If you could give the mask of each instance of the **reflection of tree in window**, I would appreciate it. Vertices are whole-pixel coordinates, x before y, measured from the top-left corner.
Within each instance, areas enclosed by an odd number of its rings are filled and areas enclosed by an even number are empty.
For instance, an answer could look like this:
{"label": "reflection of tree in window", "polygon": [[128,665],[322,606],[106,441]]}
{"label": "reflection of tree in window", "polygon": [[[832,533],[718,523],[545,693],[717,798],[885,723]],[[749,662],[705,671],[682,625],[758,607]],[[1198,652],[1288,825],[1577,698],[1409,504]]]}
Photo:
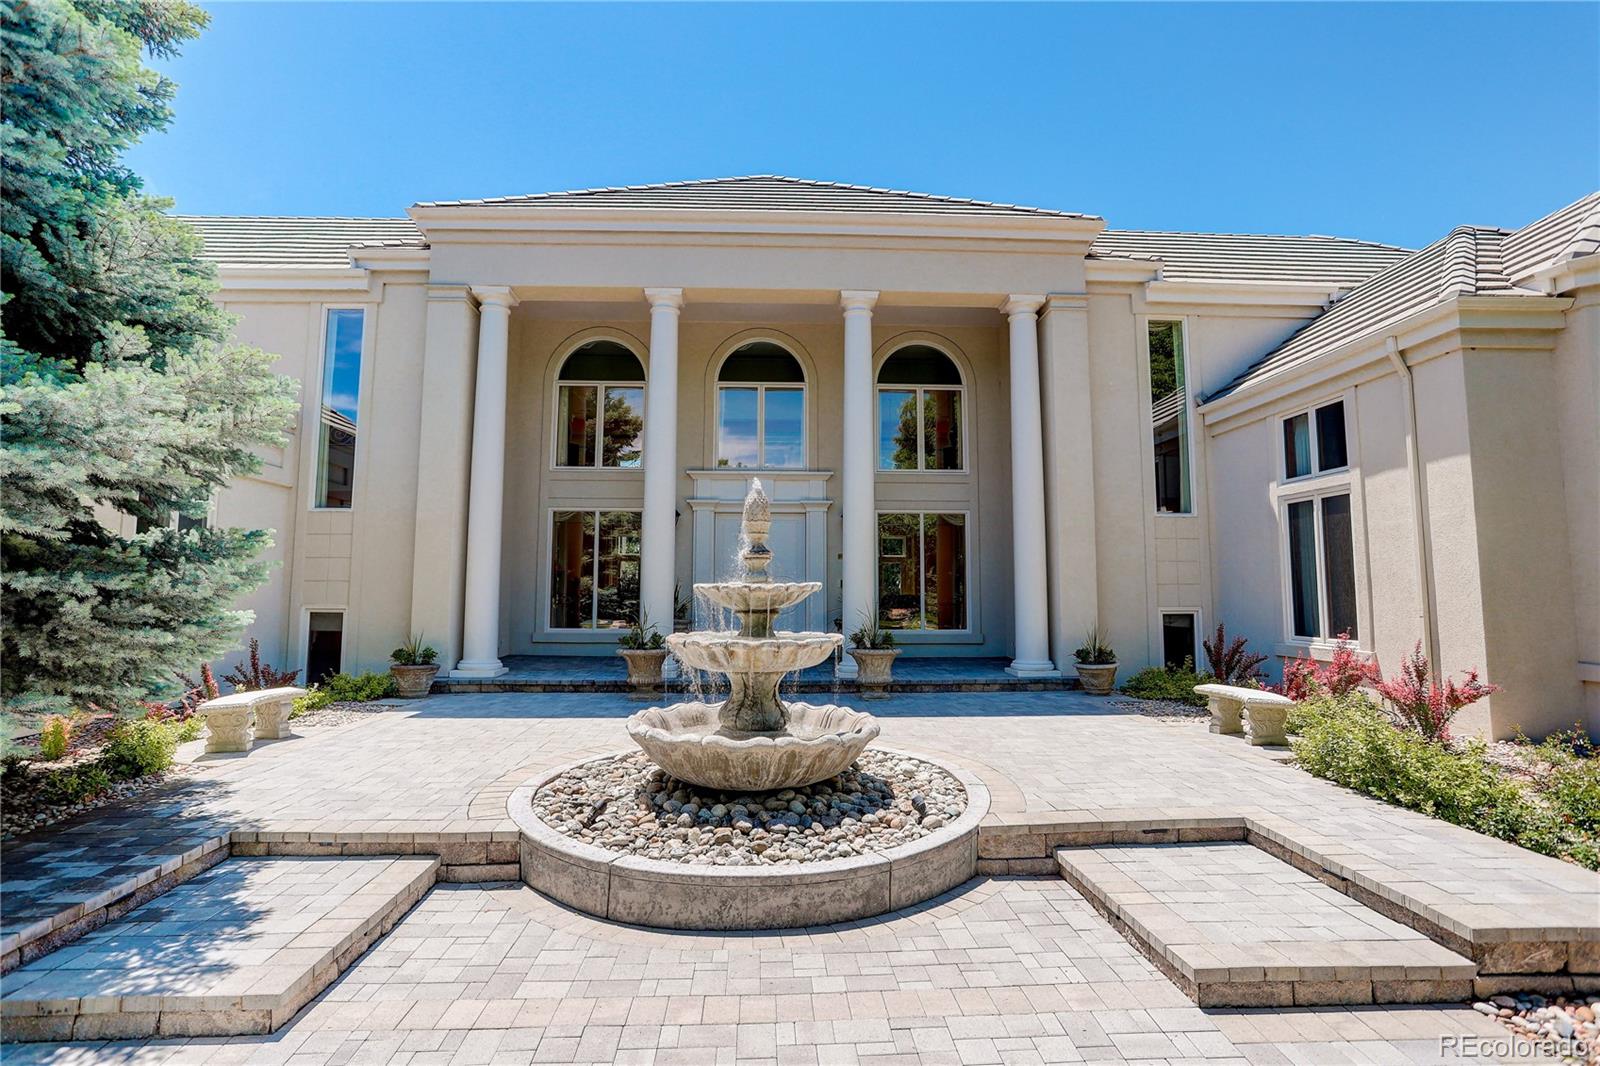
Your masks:
{"label": "reflection of tree in window", "polygon": [[557,423],[558,429],[557,466],[593,466],[616,467],[638,467],[641,458],[644,403],[644,370],[636,355],[621,345],[610,341],[593,341],[575,350],[564,362],[559,376]]}
{"label": "reflection of tree in window", "polygon": [[956,514],[890,514],[879,515],[878,623],[884,628],[905,629],[956,630],[967,628],[965,530],[965,516]]}
{"label": "reflection of tree in window", "polygon": [[1153,438],[1156,511],[1163,513],[1188,513],[1190,509],[1190,493],[1188,473],[1187,418],[1181,322],[1151,322],[1148,326],[1152,432]]}
{"label": "reflection of tree in window", "polygon": [[896,352],[886,360],[878,375],[878,465],[880,470],[956,470],[962,467],[961,419],[963,394],[960,373],[947,355],[927,345],[911,345]]}
{"label": "reflection of tree in window", "polygon": [[643,404],[643,390],[638,388],[625,388],[611,387],[606,389],[606,404],[603,422],[605,436],[603,448],[602,465],[614,467],[631,467],[639,465],[642,452]]}

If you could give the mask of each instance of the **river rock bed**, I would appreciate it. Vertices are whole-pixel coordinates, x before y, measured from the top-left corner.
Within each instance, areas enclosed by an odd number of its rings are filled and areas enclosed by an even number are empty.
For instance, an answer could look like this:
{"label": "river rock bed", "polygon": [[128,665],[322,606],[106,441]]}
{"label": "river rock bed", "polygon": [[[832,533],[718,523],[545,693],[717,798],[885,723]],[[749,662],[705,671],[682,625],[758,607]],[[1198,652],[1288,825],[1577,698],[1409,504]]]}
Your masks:
{"label": "river rock bed", "polygon": [[953,822],[967,807],[967,794],[959,781],[942,768],[915,757],[869,750],[846,773],[804,788],[754,794],[722,793],[672,779],[639,752],[595,760],[571,769],[541,786],[532,799],[533,811],[550,827],[579,841],[611,851],[684,864],[742,866],[793,865],[882,852],[918,840]]}

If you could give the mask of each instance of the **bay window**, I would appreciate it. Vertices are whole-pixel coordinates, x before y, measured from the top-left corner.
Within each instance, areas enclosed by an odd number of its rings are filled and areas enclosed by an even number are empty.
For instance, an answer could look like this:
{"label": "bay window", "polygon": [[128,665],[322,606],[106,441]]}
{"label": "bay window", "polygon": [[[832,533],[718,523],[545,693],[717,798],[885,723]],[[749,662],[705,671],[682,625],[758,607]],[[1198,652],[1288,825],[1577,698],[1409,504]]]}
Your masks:
{"label": "bay window", "polygon": [[966,529],[967,515],[912,512],[879,514],[878,625],[884,629],[911,630],[964,630],[968,628]]}
{"label": "bay window", "polygon": [[550,613],[550,629],[625,629],[639,620],[639,594],[641,518],[638,511],[596,510],[557,510],[552,514]]}

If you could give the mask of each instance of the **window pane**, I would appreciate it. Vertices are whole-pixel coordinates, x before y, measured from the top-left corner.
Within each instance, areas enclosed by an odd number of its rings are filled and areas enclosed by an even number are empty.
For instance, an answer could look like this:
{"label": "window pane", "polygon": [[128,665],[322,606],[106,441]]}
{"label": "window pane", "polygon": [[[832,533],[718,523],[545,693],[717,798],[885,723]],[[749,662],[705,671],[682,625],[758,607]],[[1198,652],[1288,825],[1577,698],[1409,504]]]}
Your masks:
{"label": "window pane", "polygon": [[642,453],[642,432],[644,417],[644,389],[636,387],[606,387],[605,392],[605,406],[603,424],[603,465],[610,467],[639,467]]}
{"label": "window pane", "polygon": [[1283,424],[1285,465],[1286,478],[1296,478],[1312,473],[1311,466],[1309,423],[1306,415],[1302,414],[1285,420]]}
{"label": "window pane", "polygon": [[359,403],[360,368],[364,313],[358,309],[329,310],[327,317],[321,398],[318,478],[315,506],[346,509],[351,506]]}
{"label": "window pane", "polygon": [[944,389],[929,389],[924,392],[923,411],[924,468],[931,470],[957,470],[961,468],[961,395],[959,391]]}
{"label": "window pane", "polygon": [[1358,638],[1350,495],[1325,497],[1321,502],[1323,526],[1322,532],[1328,613],[1329,635]]}
{"label": "window pane", "polygon": [[722,467],[753,467],[758,465],[757,414],[758,390],[754,388],[724,388],[719,390],[719,410],[717,466]]}
{"label": "window pane", "polygon": [[767,466],[797,468],[804,466],[803,444],[804,434],[804,393],[802,389],[768,388],[765,392],[763,464]]}
{"label": "window pane", "polygon": [[[914,514],[884,514],[879,516],[879,567],[878,600],[879,625],[884,628],[905,629],[918,627],[920,620],[921,558],[919,516]],[[852,631],[862,620],[845,619],[845,628]]]}
{"label": "window pane", "polygon": [[1182,346],[1182,324],[1178,322],[1151,322],[1148,327],[1151,393],[1151,420],[1155,457],[1156,510],[1163,513],[1186,513],[1190,511],[1188,442],[1184,360]]}
{"label": "window pane", "polygon": [[550,627],[564,629],[586,628],[593,623],[593,588],[594,512],[555,512],[553,526]]}
{"label": "window pane", "polygon": [[878,469],[883,470],[905,470],[917,468],[917,427],[915,397],[915,391],[881,390],[878,395]]}
{"label": "window pane", "polygon": [[957,515],[924,515],[922,523],[924,585],[922,613],[923,627],[928,629],[957,630],[966,628],[966,573],[964,517]]}
{"label": "window pane", "polygon": [[1315,552],[1315,513],[1312,501],[1299,501],[1288,506],[1288,523],[1293,636],[1317,638],[1320,634],[1318,623],[1317,575]]}
{"label": "window pane", "polygon": [[1344,410],[1342,401],[1321,407],[1316,410],[1318,448],[1318,470],[1330,470],[1348,466],[1345,430]]}
{"label": "window pane", "polygon": [[559,390],[558,411],[558,425],[563,435],[558,452],[558,466],[592,466],[594,462],[594,443],[596,432],[596,386],[561,386]]}
{"label": "window pane", "polygon": [[1196,656],[1195,631],[1195,616],[1191,613],[1162,614],[1164,666],[1171,668],[1182,667],[1187,660],[1192,667]]}
{"label": "window pane", "polygon": [[600,517],[598,582],[595,597],[599,628],[627,628],[639,619],[640,514],[636,512],[603,512]]}

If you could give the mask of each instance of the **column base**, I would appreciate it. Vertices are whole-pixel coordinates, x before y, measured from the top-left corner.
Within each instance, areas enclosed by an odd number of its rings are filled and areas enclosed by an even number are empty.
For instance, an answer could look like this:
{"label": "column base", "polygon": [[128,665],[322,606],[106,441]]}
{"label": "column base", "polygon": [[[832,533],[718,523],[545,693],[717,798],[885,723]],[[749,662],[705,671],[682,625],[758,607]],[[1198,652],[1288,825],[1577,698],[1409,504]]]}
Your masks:
{"label": "column base", "polygon": [[462,660],[448,675],[453,678],[470,679],[494,678],[506,674],[509,670],[497,659],[482,661],[474,661]]}
{"label": "column base", "polygon": [[1008,675],[1020,678],[1054,679],[1063,676],[1051,661],[1047,660],[1028,661],[1018,659],[1004,669]]}

